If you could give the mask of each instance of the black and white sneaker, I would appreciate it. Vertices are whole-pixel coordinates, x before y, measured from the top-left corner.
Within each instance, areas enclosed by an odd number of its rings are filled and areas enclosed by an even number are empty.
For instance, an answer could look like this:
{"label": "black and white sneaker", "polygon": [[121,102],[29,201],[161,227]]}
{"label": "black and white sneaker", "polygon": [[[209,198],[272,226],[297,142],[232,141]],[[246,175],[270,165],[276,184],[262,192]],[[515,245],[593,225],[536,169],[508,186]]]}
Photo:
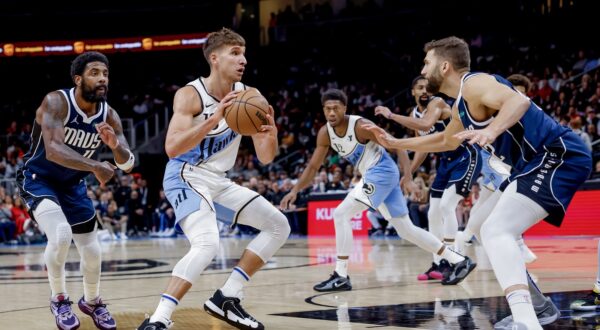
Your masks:
{"label": "black and white sneaker", "polygon": [[170,328],[173,323],[174,322],[170,322],[170,323],[166,325],[160,322],[150,322],[150,318],[148,316],[143,322],[137,329],[140,330],[165,330]]}
{"label": "black and white sneaker", "polygon": [[224,297],[220,289],[215,292],[213,296],[205,302],[204,307],[208,314],[222,320],[239,329],[264,329],[264,325],[255,319],[244,310],[240,304],[240,299],[236,297]]}
{"label": "black and white sneaker", "polygon": [[352,290],[352,287],[349,276],[345,277],[340,276],[335,270],[329,279],[318,284],[313,287],[314,290],[319,292],[340,291],[347,291]]}
{"label": "black and white sneaker", "polygon": [[466,278],[471,271],[476,267],[476,263],[469,258],[470,257],[465,256],[463,261],[456,264],[452,265],[452,270],[449,275],[445,277],[442,281],[442,285],[454,285],[459,283]]}

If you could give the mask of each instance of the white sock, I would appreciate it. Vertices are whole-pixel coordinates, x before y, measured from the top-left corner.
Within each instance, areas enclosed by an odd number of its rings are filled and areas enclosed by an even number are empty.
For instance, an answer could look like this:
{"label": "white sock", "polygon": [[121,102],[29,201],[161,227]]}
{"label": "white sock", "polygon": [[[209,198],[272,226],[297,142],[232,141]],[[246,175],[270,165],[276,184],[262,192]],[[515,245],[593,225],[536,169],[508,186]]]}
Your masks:
{"label": "white sock", "polygon": [[160,322],[168,326],[171,322],[171,316],[179,301],[175,298],[170,295],[166,294],[162,294],[159,304],[156,310],[150,319],[150,323],[156,322]]}
{"label": "white sock", "polygon": [[244,286],[249,280],[250,278],[242,268],[235,266],[230,276],[221,289],[224,296],[229,297],[236,297],[241,298],[241,292]]}
{"label": "white sock", "polygon": [[343,259],[337,258],[336,264],[336,268],[335,270],[339,276],[346,277],[348,276],[348,259]]}
{"label": "white sock", "polygon": [[95,283],[85,283],[84,281],[84,300],[88,303],[95,304],[96,300],[99,296],[99,288],[100,284],[99,282]]}
{"label": "white sock", "polygon": [[506,296],[513,318],[514,322],[520,322],[526,325],[528,329],[542,329],[540,325],[533,307],[530,294],[528,290],[519,289],[511,292]]}
{"label": "white sock", "polygon": [[461,255],[455,252],[450,248],[446,245],[441,255],[442,258],[447,260],[451,264],[455,264],[465,260],[464,256]]}

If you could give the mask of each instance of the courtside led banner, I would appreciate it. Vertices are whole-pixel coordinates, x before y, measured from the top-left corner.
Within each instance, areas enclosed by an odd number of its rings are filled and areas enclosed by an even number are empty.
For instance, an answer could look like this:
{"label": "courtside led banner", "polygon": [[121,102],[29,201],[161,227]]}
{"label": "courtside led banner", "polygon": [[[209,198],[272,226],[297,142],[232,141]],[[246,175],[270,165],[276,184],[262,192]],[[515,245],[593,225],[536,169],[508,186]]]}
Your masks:
{"label": "courtside led banner", "polygon": [[[333,217],[334,209],[340,204],[342,200],[309,201],[308,206],[308,236],[335,236],[335,231]],[[366,215],[367,211],[363,211],[352,218],[353,235],[358,236],[367,236],[371,225]]]}
{"label": "courtside led banner", "polygon": [[600,236],[600,223],[599,219],[600,211],[600,190],[580,190],[574,196],[567,210],[565,218],[560,228],[558,228],[542,221],[525,232],[525,236],[546,235],[553,235],[570,236],[587,235]]}
{"label": "courtside led banner", "polygon": [[22,42],[0,42],[0,57],[70,55],[80,54],[86,51],[98,51],[104,53],[129,52],[140,52],[187,49],[194,48],[201,48],[206,40],[207,33],[194,33],[187,34],[133,37],[123,38],[50,41]]}

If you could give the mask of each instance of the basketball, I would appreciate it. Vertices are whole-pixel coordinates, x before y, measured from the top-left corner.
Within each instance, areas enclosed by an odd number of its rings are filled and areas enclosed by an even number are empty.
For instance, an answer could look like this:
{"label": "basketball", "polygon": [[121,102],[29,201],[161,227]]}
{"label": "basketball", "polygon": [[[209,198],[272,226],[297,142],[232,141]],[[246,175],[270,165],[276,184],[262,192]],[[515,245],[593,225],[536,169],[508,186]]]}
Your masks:
{"label": "basketball", "polygon": [[224,117],[229,127],[236,132],[242,135],[251,135],[260,131],[261,125],[268,125],[267,115],[269,112],[269,103],[257,90],[252,88],[247,90],[241,91],[233,101],[231,105],[224,110]]}

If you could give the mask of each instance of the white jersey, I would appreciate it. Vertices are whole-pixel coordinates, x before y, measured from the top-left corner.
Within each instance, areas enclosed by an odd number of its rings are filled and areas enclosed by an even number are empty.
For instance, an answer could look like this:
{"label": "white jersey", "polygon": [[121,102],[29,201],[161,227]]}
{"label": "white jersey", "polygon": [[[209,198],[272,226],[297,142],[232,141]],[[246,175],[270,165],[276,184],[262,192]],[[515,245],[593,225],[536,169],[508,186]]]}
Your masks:
{"label": "white jersey", "polygon": [[366,144],[363,144],[358,141],[355,131],[355,126],[358,120],[363,117],[352,115],[349,118],[348,126],[344,136],[338,136],[329,123],[326,123],[331,147],[341,156],[351,163],[363,176],[368,169],[376,164],[380,159],[385,151],[380,145],[374,142],[370,141]]}
{"label": "white jersey", "polygon": [[[225,119],[221,119],[217,127],[213,128],[199,144],[187,152],[173,158],[210,171],[224,174],[224,173],[232,168],[235,162],[241,140],[241,136],[232,130],[227,124]],[[214,114],[220,101],[208,93],[204,83],[204,78],[199,78],[186,85],[194,87],[200,96],[201,102],[203,108],[202,112],[194,117],[192,123],[195,126],[206,120]],[[240,91],[248,88],[242,83],[238,82],[233,85],[233,90]]]}

